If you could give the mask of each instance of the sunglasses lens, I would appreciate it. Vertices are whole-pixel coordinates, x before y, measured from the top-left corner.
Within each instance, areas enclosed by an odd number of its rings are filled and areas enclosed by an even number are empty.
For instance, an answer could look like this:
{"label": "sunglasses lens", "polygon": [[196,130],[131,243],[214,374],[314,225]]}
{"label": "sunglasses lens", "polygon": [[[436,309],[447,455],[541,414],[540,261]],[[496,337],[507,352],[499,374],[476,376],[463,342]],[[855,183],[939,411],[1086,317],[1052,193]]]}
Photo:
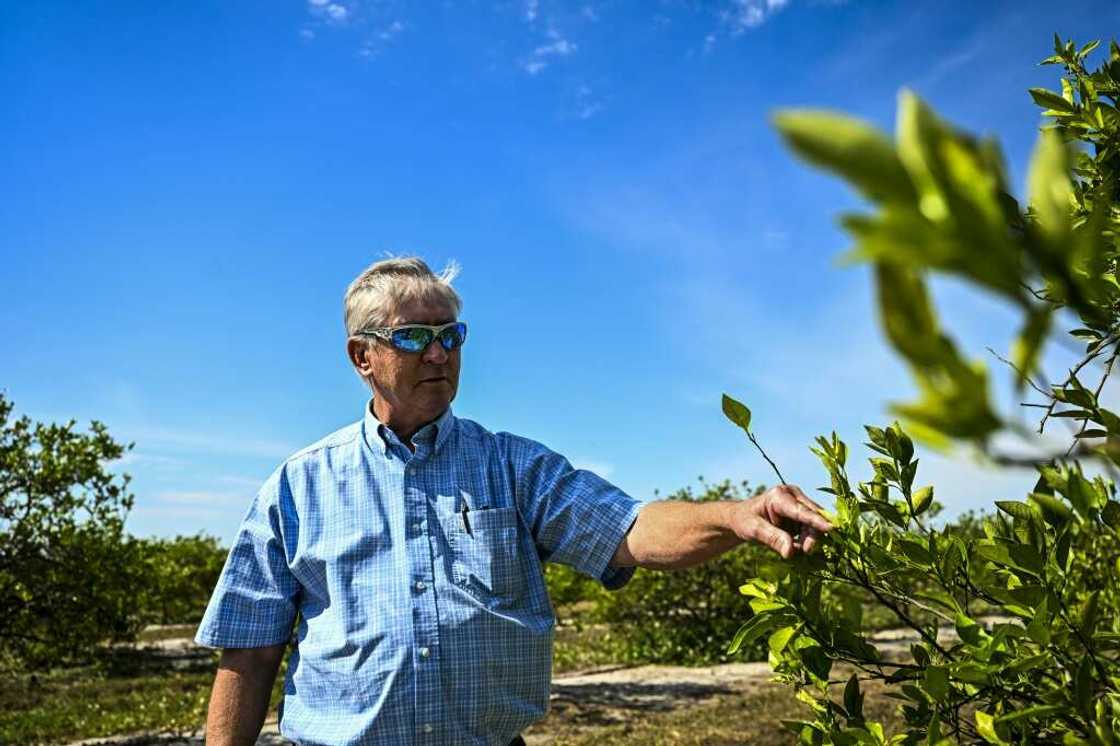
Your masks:
{"label": "sunglasses lens", "polygon": [[425,349],[431,342],[433,337],[431,331],[423,328],[406,328],[397,330],[392,333],[392,344],[399,349],[408,352],[419,352]]}
{"label": "sunglasses lens", "polygon": [[461,322],[447,328],[440,333],[439,337],[441,345],[448,351],[454,350],[461,346],[465,342],[466,332],[466,325]]}

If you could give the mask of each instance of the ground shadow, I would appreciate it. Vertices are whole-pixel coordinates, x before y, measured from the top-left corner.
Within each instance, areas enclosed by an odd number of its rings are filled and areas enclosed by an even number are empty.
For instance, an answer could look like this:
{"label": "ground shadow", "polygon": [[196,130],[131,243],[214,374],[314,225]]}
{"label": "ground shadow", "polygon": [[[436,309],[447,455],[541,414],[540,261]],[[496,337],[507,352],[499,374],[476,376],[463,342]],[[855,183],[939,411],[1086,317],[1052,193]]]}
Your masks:
{"label": "ground shadow", "polygon": [[687,682],[642,683],[632,682],[611,682],[580,684],[566,684],[554,681],[552,689],[551,707],[554,713],[560,714],[571,723],[584,726],[607,725],[624,721],[635,713],[646,712],[667,712],[679,708],[687,701],[701,701],[720,695],[732,694],[736,691],[723,685]]}

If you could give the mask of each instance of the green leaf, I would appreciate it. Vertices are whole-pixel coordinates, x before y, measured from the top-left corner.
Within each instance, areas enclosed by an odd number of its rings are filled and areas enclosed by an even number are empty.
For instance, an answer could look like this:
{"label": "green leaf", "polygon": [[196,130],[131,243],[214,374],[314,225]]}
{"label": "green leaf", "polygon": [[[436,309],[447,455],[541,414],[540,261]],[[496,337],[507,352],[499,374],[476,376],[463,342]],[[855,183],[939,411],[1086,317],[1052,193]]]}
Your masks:
{"label": "green leaf", "polygon": [[799,656],[808,671],[819,680],[823,681],[827,681],[832,665],[832,661],[820,645],[811,645],[798,651]]}
{"label": "green leaf", "polygon": [[1015,518],[1026,521],[1032,520],[1038,516],[1028,503],[1016,501],[995,501],[995,505],[1002,511]]}
{"label": "green leaf", "polygon": [[1082,609],[1080,620],[1080,629],[1081,635],[1087,638],[1091,637],[1095,631],[1099,616],[1100,604],[1099,606],[1100,590],[1093,592],[1086,601]]}
{"label": "green leaf", "polygon": [[849,719],[859,720],[863,720],[863,702],[864,698],[860,691],[860,686],[857,674],[853,673],[846,684],[844,692],[844,708],[848,715]]}
{"label": "green leaf", "polygon": [[764,634],[788,621],[789,616],[784,614],[762,613],[754,616],[739,628],[727,650],[728,655],[734,654],[744,646],[748,646]]}
{"label": "green leaf", "polygon": [[1074,105],[1067,101],[1060,95],[1043,88],[1030,88],[1028,92],[1037,105],[1044,108],[1068,113],[1072,113],[1076,111]]}
{"label": "green leaf", "polygon": [[785,648],[793,637],[798,631],[798,627],[796,625],[785,627],[774,632],[769,636],[768,645],[771,651],[776,654],[781,653]]}
{"label": "green leaf", "polygon": [[1081,660],[1075,680],[1075,694],[1078,710],[1087,718],[1092,718],[1093,680],[1093,656],[1085,655]]}
{"label": "green leaf", "polygon": [[924,545],[912,540],[904,538],[897,539],[896,545],[910,561],[920,566],[927,568],[932,564],[933,558],[926,547]]}
{"label": "green leaf", "polygon": [[1116,530],[1120,530],[1120,502],[1110,500],[1104,507],[1101,512],[1101,517],[1105,524]]}
{"label": "green leaf", "polygon": [[1030,719],[1050,719],[1050,716],[1064,712],[1066,708],[1060,705],[1038,705],[1016,710],[1001,716],[996,719],[997,724],[1018,722],[1018,721]]}
{"label": "green leaf", "polygon": [[983,665],[973,662],[967,661],[953,664],[950,669],[953,677],[961,681],[968,683],[983,685],[989,683],[990,675],[988,669]]}
{"label": "green leaf", "polygon": [[[1038,224],[1054,243],[1067,241],[1071,230],[1071,206],[1072,184],[1070,178],[1071,160],[1068,147],[1059,134],[1052,132],[1043,132],[1035,149],[1030,166],[1029,181],[1030,203],[1035,210]],[[1057,247],[1055,251],[1064,251],[1064,247]]]}
{"label": "green leaf", "polygon": [[838,114],[820,111],[787,110],[778,113],[774,119],[775,125],[787,143],[798,155],[811,163],[837,173],[870,198],[877,201],[912,203],[916,200],[915,190],[890,141],[886,135],[862,121]]}
{"label": "green leaf", "polygon": [[725,415],[735,424],[747,432],[750,433],[751,411],[744,405],[726,394],[722,395],[722,408]]}
{"label": "green leaf", "polygon": [[979,735],[989,743],[1001,745],[1007,744],[996,733],[994,720],[992,716],[978,709],[975,713],[975,719]]}
{"label": "green leaf", "polygon": [[1055,546],[1054,557],[1060,569],[1064,572],[1068,572],[1073,555],[1071,554],[1072,536],[1072,532],[1067,529],[1061,533]]}
{"label": "green leaf", "polygon": [[1098,39],[1084,44],[1078,52],[1077,57],[1082,60],[1098,47],[1100,43]]}
{"label": "green leaf", "polygon": [[1044,598],[1036,609],[1035,615],[1027,626],[1026,631],[1029,638],[1038,644],[1044,646],[1049,644],[1050,640],[1050,617],[1048,611],[1048,601]]}
{"label": "green leaf", "polygon": [[973,620],[962,613],[958,613],[955,622],[956,630],[962,641],[971,646],[978,646],[982,644],[982,640],[983,632],[981,627]]}
{"label": "green leaf", "polygon": [[1060,528],[1074,517],[1072,510],[1059,499],[1053,496],[1035,492],[1028,494],[1028,499],[1040,508],[1046,521],[1056,528]]}
{"label": "green leaf", "polygon": [[932,503],[934,495],[934,490],[933,486],[927,486],[921,488],[912,494],[913,514],[915,517],[920,515],[928,509]]}
{"label": "green leaf", "polygon": [[766,599],[770,598],[771,592],[765,588],[759,586],[757,581],[754,581],[741,585],[739,589],[740,594],[753,598]]}
{"label": "green leaf", "polygon": [[936,701],[944,701],[948,696],[950,689],[950,681],[948,669],[938,666],[931,666],[926,668],[923,677],[923,689]]}

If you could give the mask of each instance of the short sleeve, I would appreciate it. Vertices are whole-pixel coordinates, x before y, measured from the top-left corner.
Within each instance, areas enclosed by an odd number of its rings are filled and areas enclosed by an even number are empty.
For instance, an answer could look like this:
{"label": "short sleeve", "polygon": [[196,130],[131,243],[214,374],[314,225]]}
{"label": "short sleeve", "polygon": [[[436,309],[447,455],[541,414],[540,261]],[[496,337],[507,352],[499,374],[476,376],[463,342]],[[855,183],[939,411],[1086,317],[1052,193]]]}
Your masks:
{"label": "short sleeve", "polygon": [[196,635],[196,642],[205,646],[219,648],[243,648],[264,647],[285,643],[289,640],[298,605],[299,584],[288,566],[284,536],[294,536],[297,525],[286,480],[281,468],[268,479],[252,503],[240,527]]}
{"label": "short sleeve", "polygon": [[574,468],[567,459],[539,443],[503,433],[514,470],[516,497],[521,514],[529,525],[543,560],[567,565],[599,581],[610,590],[621,588],[634,575],[635,567],[611,568],[609,563],[638,515],[642,503],[591,471]]}

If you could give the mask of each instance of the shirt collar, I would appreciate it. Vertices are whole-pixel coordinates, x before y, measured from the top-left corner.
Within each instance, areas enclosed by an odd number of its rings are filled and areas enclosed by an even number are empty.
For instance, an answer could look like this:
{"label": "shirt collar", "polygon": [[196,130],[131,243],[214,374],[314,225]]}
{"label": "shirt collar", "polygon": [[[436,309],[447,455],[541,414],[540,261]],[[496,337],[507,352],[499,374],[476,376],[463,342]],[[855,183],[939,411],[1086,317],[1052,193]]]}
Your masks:
{"label": "shirt collar", "polygon": [[[449,405],[446,410],[435,420],[423,426],[413,436],[413,442],[426,442],[434,436],[435,440],[432,452],[437,453],[448,438],[454,427],[455,418]],[[364,415],[364,426],[366,439],[371,447],[376,447],[383,455],[387,452],[390,438],[399,442],[395,433],[377,419],[373,409],[373,397],[366,404]]]}

